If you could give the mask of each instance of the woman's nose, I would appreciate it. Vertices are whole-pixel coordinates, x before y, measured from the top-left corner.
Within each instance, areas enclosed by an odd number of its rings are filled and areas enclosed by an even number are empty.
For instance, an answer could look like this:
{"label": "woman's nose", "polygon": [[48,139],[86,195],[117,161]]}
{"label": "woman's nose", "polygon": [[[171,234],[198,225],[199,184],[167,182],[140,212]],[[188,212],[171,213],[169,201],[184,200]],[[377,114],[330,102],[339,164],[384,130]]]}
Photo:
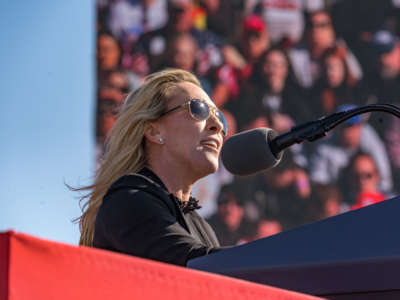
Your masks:
{"label": "woman's nose", "polygon": [[223,131],[223,127],[224,127],[222,123],[218,118],[216,115],[216,111],[214,110],[215,111],[211,112],[210,116],[207,121],[208,123],[208,127],[207,125],[208,130],[214,131],[215,132],[219,134],[220,133]]}

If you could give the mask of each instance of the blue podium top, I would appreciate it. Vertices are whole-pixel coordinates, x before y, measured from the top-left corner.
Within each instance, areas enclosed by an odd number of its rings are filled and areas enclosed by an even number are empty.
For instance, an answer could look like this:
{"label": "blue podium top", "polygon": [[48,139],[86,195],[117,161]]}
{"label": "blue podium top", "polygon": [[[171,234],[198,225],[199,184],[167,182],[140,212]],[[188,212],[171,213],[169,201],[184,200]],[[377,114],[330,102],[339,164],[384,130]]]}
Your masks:
{"label": "blue podium top", "polygon": [[400,227],[400,196],[376,204],[303,226],[279,234],[188,261],[188,266],[192,268],[226,275],[266,284],[316,295],[323,295],[339,293],[396,290],[400,290],[400,239],[398,235]]}

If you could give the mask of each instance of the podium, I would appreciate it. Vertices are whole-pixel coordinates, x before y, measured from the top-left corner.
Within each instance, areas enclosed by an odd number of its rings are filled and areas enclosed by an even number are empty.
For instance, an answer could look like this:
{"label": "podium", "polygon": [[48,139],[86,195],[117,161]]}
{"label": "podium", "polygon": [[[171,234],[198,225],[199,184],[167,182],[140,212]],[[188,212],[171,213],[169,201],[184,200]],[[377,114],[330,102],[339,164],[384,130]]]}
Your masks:
{"label": "podium", "polygon": [[380,203],[352,211],[311,224],[305,225],[289,231],[232,248],[210,255],[192,260],[188,263],[190,268],[221,274],[291,290],[333,299],[400,299],[400,196]]}
{"label": "podium", "polygon": [[206,299],[215,300],[247,299],[252,300],[268,299],[273,300],[304,300],[321,299],[315,297],[218,275],[198,271],[98,249],[74,246],[45,240],[12,231],[0,234],[0,300],[22,300],[26,299],[35,300],[68,300],[73,299],[100,300],[119,299],[117,300],[148,299],[173,300],[202,300]]}

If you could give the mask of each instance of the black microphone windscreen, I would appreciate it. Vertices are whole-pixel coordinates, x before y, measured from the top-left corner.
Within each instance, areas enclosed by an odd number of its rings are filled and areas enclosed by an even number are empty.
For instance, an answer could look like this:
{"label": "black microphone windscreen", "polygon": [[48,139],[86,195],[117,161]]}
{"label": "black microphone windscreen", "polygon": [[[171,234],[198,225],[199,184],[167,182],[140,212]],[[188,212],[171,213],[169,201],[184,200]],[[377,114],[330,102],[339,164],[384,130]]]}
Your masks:
{"label": "black microphone windscreen", "polygon": [[225,141],[221,151],[221,155],[222,161],[226,169],[233,174],[238,175],[249,175],[273,167],[278,164],[282,156],[282,152],[279,153],[277,158],[272,152],[269,143],[277,134],[274,130],[267,128],[258,128],[250,130],[244,131],[234,135]]}

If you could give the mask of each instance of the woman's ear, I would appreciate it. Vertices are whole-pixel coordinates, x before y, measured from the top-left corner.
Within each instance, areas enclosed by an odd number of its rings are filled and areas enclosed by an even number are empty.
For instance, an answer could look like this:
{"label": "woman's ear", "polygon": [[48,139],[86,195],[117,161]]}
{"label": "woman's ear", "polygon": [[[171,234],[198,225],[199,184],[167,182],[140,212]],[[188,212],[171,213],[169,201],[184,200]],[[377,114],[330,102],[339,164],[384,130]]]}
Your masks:
{"label": "woman's ear", "polygon": [[152,122],[150,123],[149,123],[147,128],[145,131],[145,137],[149,142],[159,144],[164,144],[164,140],[161,133],[159,129],[159,124],[156,122]]}

